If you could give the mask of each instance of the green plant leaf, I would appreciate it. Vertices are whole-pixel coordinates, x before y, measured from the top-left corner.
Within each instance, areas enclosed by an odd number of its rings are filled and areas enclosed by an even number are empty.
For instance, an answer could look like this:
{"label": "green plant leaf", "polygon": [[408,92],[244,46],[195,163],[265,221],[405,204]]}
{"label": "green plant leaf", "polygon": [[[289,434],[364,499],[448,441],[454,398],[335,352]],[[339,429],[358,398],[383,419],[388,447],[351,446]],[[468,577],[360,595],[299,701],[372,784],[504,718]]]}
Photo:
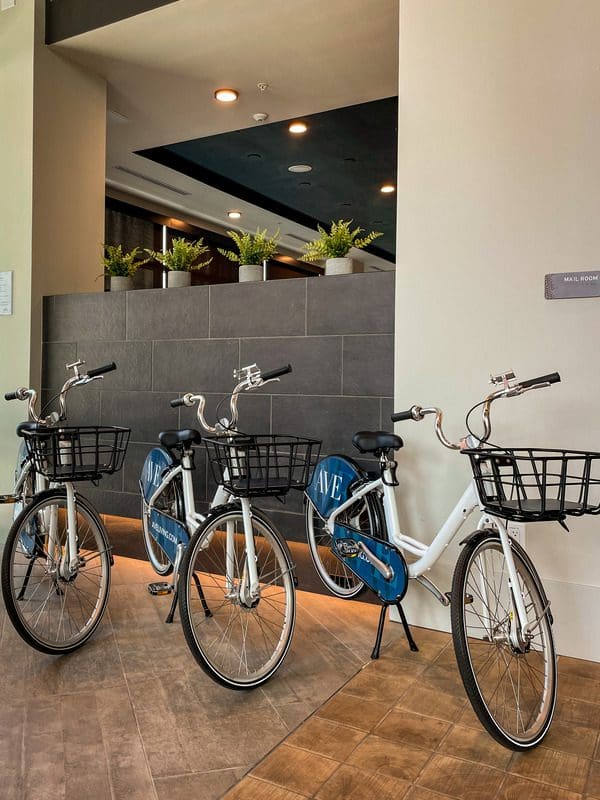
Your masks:
{"label": "green plant leaf", "polygon": [[303,246],[305,251],[304,258],[311,262],[331,258],[344,258],[352,248],[362,249],[370,244],[375,239],[383,234],[379,232],[372,231],[362,238],[358,238],[363,231],[359,226],[350,231],[350,226],[353,221],[331,221],[330,231],[326,231],[318,224],[319,237]]}

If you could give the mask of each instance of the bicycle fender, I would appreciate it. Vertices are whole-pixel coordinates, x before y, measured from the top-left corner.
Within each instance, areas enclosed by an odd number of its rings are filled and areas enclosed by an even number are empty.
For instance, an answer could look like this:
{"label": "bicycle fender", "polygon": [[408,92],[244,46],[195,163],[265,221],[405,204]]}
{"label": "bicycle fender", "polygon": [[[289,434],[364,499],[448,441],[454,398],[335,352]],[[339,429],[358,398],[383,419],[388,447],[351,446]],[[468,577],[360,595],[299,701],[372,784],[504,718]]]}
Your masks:
{"label": "bicycle fender", "polygon": [[331,455],[322,459],[315,467],[310,483],[307,488],[305,494],[323,519],[329,517],[333,511],[349,498],[353,487],[357,481],[362,481],[366,479],[366,473],[355,461],[344,455]]}
{"label": "bicycle fender", "polygon": [[[544,607],[548,606],[547,614],[550,624],[553,625],[554,621],[548,599],[543,584],[531,559],[525,549],[517,542],[511,539],[511,545],[522,561],[526,564],[534,578],[538,590],[542,599]],[[498,532],[492,529],[484,529],[475,531],[460,541],[460,545],[471,543],[477,544],[481,539],[491,537],[495,538],[500,542],[500,537]]]}
{"label": "bicycle fender", "polygon": [[144,462],[140,479],[141,489],[144,499],[148,502],[161,483],[165,473],[174,463],[173,459],[169,453],[164,449],[159,447],[154,447],[148,454]]}

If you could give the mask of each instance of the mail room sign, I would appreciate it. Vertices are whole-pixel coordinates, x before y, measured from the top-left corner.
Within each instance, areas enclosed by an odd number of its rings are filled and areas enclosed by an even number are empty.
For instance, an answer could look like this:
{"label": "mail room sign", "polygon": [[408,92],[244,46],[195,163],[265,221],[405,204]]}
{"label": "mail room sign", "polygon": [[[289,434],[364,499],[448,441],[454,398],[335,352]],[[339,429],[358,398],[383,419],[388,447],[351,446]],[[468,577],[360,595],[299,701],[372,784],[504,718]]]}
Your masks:
{"label": "mail room sign", "polygon": [[600,297],[600,270],[587,271],[547,274],[545,277],[545,299],[561,299],[595,297]]}

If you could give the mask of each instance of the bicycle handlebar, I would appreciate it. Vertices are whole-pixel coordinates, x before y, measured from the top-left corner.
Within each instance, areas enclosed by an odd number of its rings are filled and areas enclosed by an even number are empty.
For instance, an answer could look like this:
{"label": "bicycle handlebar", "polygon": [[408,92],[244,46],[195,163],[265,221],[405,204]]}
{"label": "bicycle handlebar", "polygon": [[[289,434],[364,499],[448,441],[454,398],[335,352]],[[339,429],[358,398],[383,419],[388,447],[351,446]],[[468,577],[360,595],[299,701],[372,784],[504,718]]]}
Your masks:
{"label": "bicycle handlebar", "polygon": [[87,376],[89,378],[93,378],[98,377],[106,373],[113,371],[117,369],[115,362],[111,362],[105,365],[88,371]]}
{"label": "bicycle handlebar", "polygon": [[29,419],[41,425],[50,426],[66,418],[66,395],[74,386],[83,385],[102,378],[105,373],[116,370],[118,366],[113,362],[91,370],[84,374],[79,373],[79,368],[86,363],[82,359],[71,364],[67,364],[65,368],[74,370],[74,374],[67,379],[63,385],[59,394],[59,412],[53,412],[45,417],[38,416],[35,409],[37,398],[37,391],[32,388],[21,387],[13,392],[9,392],[4,395],[6,401],[10,401],[15,399],[28,400],[28,413]]}
{"label": "bicycle handlebar", "polygon": [[[484,429],[483,435],[479,440],[479,444],[484,444],[489,438],[492,430],[490,416],[491,405],[494,400],[503,397],[513,397],[534,389],[543,388],[561,381],[560,374],[556,372],[535,378],[511,384],[515,373],[509,372],[495,378],[491,377],[491,382],[495,384],[503,383],[503,388],[489,394],[482,402],[482,418]],[[464,446],[462,442],[457,444],[447,439],[442,428],[443,414],[442,410],[436,407],[422,407],[414,404],[409,410],[395,413],[390,416],[393,422],[408,420],[421,421],[426,415],[435,414],[435,432],[440,442],[449,449],[461,450]]]}
{"label": "bicycle handlebar", "polygon": [[292,372],[292,366],[288,363],[287,365],[262,373],[262,379],[264,383],[270,380],[273,380],[279,377]]}
{"label": "bicycle handlebar", "polygon": [[556,372],[546,375],[520,382],[520,386],[525,389],[531,387],[539,386],[541,387],[547,384],[549,385],[555,383],[561,382],[561,378],[559,373]]}
{"label": "bicycle handlebar", "polygon": [[234,371],[234,378],[241,379],[232,391],[230,399],[230,411],[231,419],[224,424],[219,421],[213,426],[206,421],[204,414],[206,399],[204,395],[188,393],[179,398],[171,400],[170,404],[172,408],[184,406],[190,407],[198,402],[197,418],[204,431],[218,435],[235,428],[238,420],[238,412],[237,405],[239,392],[257,389],[274,380],[279,380],[279,377],[292,372],[291,364],[262,373],[256,364],[253,364]]}

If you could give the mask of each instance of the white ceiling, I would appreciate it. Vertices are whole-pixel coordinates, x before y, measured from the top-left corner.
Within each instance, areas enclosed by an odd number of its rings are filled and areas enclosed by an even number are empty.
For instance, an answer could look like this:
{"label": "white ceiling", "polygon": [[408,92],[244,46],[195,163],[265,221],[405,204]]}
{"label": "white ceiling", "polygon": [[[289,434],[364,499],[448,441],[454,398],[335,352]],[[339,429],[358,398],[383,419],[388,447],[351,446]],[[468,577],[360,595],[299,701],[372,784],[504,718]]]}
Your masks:
{"label": "white ceiling", "polygon": [[[227,0],[179,0],[173,3],[53,45],[56,50],[104,77],[109,84],[109,108],[124,116],[108,115],[107,182],[110,187],[146,196],[150,200],[166,204],[183,218],[204,219],[227,226],[226,210],[238,207],[244,215],[238,224],[249,230],[261,225],[309,240],[313,232],[134,154],[137,150],[257,125],[251,115],[265,111],[272,122],[396,95],[398,90],[398,0]],[[238,102],[229,108],[213,100],[215,88],[231,85],[241,93]],[[118,165],[191,193],[184,197],[118,170]],[[367,264],[388,270],[392,265],[377,258],[362,254]],[[283,243],[298,251],[298,240],[284,238]],[[263,93],[256,86],[260,81],[270,85]]]}

